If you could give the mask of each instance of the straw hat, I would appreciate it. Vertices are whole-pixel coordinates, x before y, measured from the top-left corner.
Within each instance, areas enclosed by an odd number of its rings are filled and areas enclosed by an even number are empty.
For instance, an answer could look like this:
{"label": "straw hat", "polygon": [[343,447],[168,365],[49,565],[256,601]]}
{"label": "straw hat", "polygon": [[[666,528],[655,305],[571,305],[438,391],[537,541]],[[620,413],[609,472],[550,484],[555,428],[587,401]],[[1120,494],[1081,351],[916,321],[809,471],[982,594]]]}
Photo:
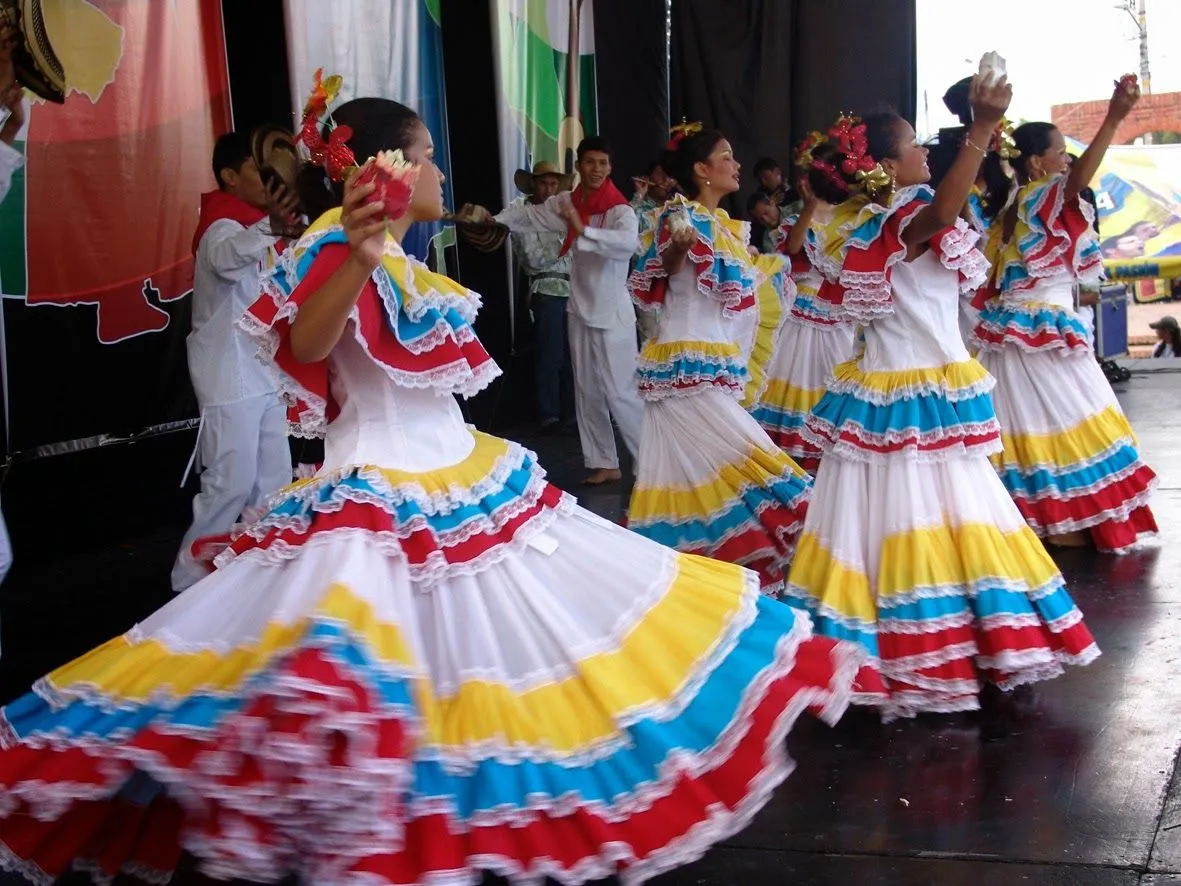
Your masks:
{"label": "straw hat", "polygon": [[574,175],[562,173],[555,164],[543,160],[535,165],[532,173],[523,169],[517,170],[514,176],[514,184],[519,191],[527,196],[533,194],[535,181],[539,176],[550,175],[557,176],[559,181],[558,187],[559,191],[568,191],[573,187]]}
{"label": "straw hat", "polygon": [[64,102],[67,83],[63,67],[50,42],[45,27],[45,17],[41,0],[0,0],[0,22],[12,26],[19,34],[13,50],[13,63],[16,76],[21,85],[40,97],[59,104]]}

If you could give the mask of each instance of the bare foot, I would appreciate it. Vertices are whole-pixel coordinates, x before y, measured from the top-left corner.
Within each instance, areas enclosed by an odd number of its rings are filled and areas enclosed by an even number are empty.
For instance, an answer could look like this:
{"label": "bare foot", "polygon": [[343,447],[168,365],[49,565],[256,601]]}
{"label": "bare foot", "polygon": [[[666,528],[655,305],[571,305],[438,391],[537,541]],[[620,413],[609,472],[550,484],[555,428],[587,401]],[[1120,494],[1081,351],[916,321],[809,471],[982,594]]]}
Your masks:
{"label": "bare foot", "polygon": [[1089,546],[1089,539],[1086,533],[1079,531],[1076,531],[1067,533],[1055,535],[1050,535],[1047,539],[1047,543],[1052,546],[1062,548],[1083,548]]}
{"label": "bare foot", "polygon": [[584,484],[594,486],[601,485],[622,479],[622,472],[618,469],[610,469],[604,468],[597,470],[584,480]]}

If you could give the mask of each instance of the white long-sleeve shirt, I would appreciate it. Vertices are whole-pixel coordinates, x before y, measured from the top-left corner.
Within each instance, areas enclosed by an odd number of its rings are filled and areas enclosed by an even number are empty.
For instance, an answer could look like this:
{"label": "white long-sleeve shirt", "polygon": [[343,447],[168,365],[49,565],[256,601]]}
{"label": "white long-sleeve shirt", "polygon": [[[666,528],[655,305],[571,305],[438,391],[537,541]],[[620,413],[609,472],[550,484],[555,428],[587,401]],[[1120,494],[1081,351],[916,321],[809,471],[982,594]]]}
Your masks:
{"label": "white long-sleeve shirt", "polygon": [[272,368],[258,357],[258,341],[238,326],[238,321],[260,295],[261,271],[277,239],[270,233],[270,220],[266,218],[247,228],[232,219],[221,219],[213,223],[201,238],[197,251],[192,302],[192,328],[187,340],[188,361],[191,379],[201,407],[225,405],[277,391],[277,380]]}
{"label": "white long-sleeve shirt", "polygon": [[25,162],[24,156],[10,145],[0,141],[0,203],[4,200],[10,189],[13,175]]}
{"label": "white long-sleeve shirt", "polygon": [[[627,285],[630,261],[638,245],[638,218],[629,205],[620,205],[592,218],[584,233],[576,239],[572,247],[571,294],[567,309],[588,326],[594,328],[610,328],[635,325],[635,315]],[[562,192],[541,205],[527,204],[507,207],[494,218],[514,232],[543,231],[567,232],[568,226],[560,210],[570,199],[569,192]]]}

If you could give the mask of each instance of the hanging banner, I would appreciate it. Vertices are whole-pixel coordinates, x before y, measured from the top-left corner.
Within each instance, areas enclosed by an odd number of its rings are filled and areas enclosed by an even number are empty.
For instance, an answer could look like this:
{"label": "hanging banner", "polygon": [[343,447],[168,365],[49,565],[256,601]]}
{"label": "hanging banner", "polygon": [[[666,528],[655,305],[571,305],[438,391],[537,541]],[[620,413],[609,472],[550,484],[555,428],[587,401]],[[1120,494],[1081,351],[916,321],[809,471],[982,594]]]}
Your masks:
{"label": "hanging banner", "polygon": [[572,172],[576,147],[584,136],[597,133],[597,109],[592,0],[491,0],[499,103],[499,130],[503,196],[506,205],[518,196],[513,181],[514,172],[544,160]]}
{"label": "hanging banner", "polygon": [[[453,209],[443,68],[440,0],[290,0],[285,1],[293,106],[299,114],[311,89],[316,69],[343,76],[343,85],[338,104],[360,96],[393,99],[416,110],[432,133],[436,150],[435,161],[446,177],[444,203]],[[454,226],[437,223],[414,225],[404,243],[408,252],[446,272],[444,250],[455,244]]]}
{"label": "hanging banner", "polygon": [[[1105,271],[1111,280],[1172,279],[1181,277],[1181,144],[1112,146],[1107,152],[1092,185],[1095,191]],[[1081,154],[1084,143],[1068,139],[1070,153]],[[1167,297],[1169,291],[1165,287],[1162,297]]]}
{"label": "hanging banner", "polygon": [[177,418],[189,405],[183,347],[175,321],[193,281],[191,243],[201,193],[212,186],[210,162],[214,140],[230,126],[228,83],[219,0],[43,0],[45,29],[67,77],[67,99],[61,106],[32,101],[25,130],[15,145],[27,158],[0,210],[0,287],[4,296],[2,348],[12,450],[108,432],[126,432]]}

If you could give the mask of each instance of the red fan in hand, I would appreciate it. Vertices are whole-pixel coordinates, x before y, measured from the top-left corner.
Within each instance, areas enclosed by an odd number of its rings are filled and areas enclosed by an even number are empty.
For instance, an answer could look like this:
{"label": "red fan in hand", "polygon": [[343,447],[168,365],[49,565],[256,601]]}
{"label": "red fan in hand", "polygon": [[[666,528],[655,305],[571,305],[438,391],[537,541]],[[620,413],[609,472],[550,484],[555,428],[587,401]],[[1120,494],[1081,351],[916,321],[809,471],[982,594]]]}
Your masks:
{"label": "red fan in hand", "polygon": [[403,216],[409,207],[414,187],[420,171],[420,167],[407,161],[401,150],[381,152],[362,168],[358,182],[359,186],[373,182],[376,189],[367,202],[382,202],[387,220],[395,220]]}

